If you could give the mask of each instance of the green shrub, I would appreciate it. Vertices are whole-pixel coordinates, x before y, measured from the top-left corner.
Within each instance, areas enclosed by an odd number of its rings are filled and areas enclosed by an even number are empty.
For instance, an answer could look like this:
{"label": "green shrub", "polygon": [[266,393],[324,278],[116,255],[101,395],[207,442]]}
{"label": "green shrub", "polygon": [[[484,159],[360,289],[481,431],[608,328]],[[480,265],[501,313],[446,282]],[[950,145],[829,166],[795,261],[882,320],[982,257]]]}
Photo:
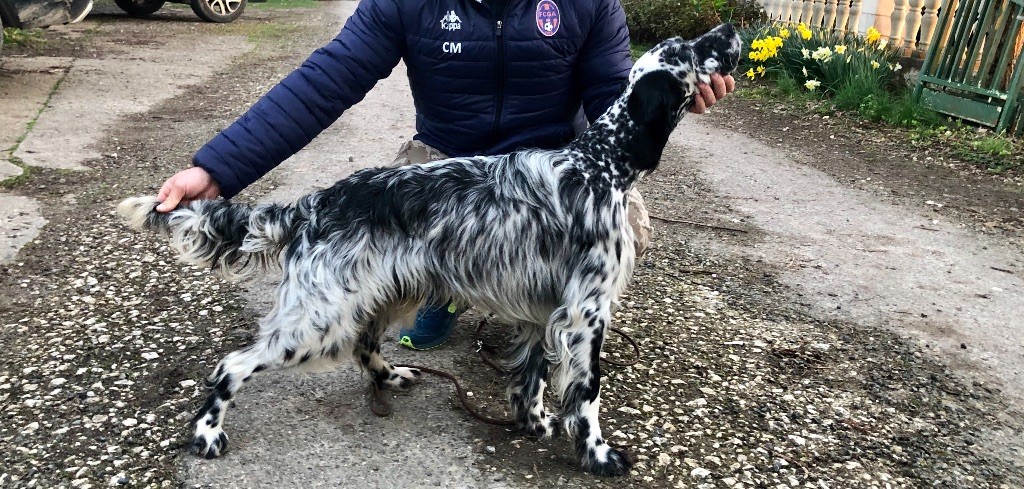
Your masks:
{"label": "green shrub", "polygon": [[724,9],[720,12],[720,16],[723,22],[729,22],[741,29],[757,25],[761,25],[768,21],[768,17],[761,3],[756,0],[727,0]]}
{"label": "green shrub", "polygon": [[722,22],[720,11],[726,7],[726,0],[622,0],[632,41],[640,43],[656,43],[668,38],[678,36],[688,39],[697,37]]}
{"label": "green shrub", "polygon": [[764,23],[768,20],[764,9],[757,0],[622,0],[632,41],[637,43],[654,44],[671,37],[695,38],[723,22],[730,22],[740,28]]}

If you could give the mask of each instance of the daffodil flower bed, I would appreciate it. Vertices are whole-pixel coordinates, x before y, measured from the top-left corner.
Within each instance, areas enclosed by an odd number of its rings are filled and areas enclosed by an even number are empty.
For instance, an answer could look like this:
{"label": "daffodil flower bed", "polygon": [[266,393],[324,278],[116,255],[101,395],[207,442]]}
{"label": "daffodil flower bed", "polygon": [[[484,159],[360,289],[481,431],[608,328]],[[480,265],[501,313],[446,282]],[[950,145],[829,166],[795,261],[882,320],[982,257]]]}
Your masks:
{"label": "daffodil flower bed", "polygon": [[898,92],[905,89],[905,84],[899,74],[898,52],[885,44],[877,30],[870,28],[864,37],[853,35],[838,35],[831,32],[811,28],[802,23],[795,26],[787,24],[775,24],[747,30],[743,33],[746,41],[745,76],[751,79],[789,77],[808,90],[834,96],[851,83],[873,85],[888,92]]}
{"label": "daffodil flower bed", "polygon": [[748,79],[773,82],[781,92],[791,94],[800,92],[822,99],[832,110],[856,112],[866,119],[907,127],[927,126],[939,123],[938,116],[920,105],[913,97],[901,73],[898,50],[888,45],[876,29],[870,28],[864,36],[849,34],[835,34],[830,31],[811,28],[802,23],[797,25],[787,24],[773,24],[740,30],[746,47],[741,70]]}

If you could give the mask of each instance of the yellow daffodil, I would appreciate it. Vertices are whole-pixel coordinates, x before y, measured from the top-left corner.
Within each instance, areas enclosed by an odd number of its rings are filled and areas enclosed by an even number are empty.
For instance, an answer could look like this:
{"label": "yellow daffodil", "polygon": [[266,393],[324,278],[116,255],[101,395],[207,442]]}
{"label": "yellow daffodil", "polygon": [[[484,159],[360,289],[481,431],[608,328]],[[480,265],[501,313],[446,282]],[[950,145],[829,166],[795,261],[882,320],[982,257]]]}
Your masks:
{"label": "yellow daffodil", "polygon": [[868,43],[874,43],[878,42],[881,38],[881,34],[877,29],[873,27],[869,27],[869,29],[867,30],[865,38]]}
{"label": "yellow daffodil", "polygon": [[755,77],[755,72],[753,68],[750,68],[745,74],[749,79],[753,80]]}
{"label": "yellow daffodil", "polygon": [[838,54],[844,54],[847,48],[845,45],[839,44],[834,47],[834,51]]}
{"label": "yellow daffodil", "polygon": [[791,36],[791,32],[786,28],[781,28],[779,32],[779,36],[783,39],[787,39]]}
{"label": "yellow daffodil", "polygon": [[873,69],[876,69],[880,67],[880,64],[876,61],[872,60],[870,64]]}
{"label": "yellow daffodil", "polygon": [[782,47],[784,40],[780,37],[769,36],[762,39],[756,39],[751,42],[751,49],[747,56],[753,61],[762,62],[775,57],[779,55],[778,49]]}
{"label": "yellow daffodil", "polygon": [[797,27],[797,31],[804,40],[809,40],[812,36],[812,31],[804,23],[800,23]]}
{"label": "yellow daffodil", "polygon": [[756,70],[757,74],[763,77],[766,72],[766,68],[762,65],[759,65]]}
{"label": "yellow daffodil", "polygon": [[821,84],[819,81],[815,80],[808,80],[804,85],[807,90],[812,91],[818,88]]}

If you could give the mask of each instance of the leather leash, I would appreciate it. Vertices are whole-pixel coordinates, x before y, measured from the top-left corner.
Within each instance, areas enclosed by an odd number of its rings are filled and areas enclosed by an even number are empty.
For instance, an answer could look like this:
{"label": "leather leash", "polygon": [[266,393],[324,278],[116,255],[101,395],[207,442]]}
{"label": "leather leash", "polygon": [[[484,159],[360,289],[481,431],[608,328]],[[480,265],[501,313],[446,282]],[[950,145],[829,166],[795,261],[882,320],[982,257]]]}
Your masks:
{"label": "leather leash", "polygon": [[[457,396],[464,410],[472,417],[484,423],[499,426],[512,426],[516,424],[515,420],[493,418],[480,413],[469,401],[467,393],[455,376],[444,371],[422,366],[407,364],[396,364],[395,367],[415,368],[422,372],[447,379],[454,384]],[[385,417],[393,414],[393,408],[385,390],[379,387],[375,382],[371,382],[368,397],[368,402],[371,412],[380,417]],[[509,373],[489,356],[497,350],[482,340],[482,331],[488,320],[482,319],[476,329],[477,351],[480,355],[482,360],[502,375]],[[639,362],[641,354],[638,344],[629,336],[618,328],[610,329],[626,340],[632,347],[634,351],[634,357],[631,361],[619,362],[604,358],[600,359],[613,366],[624,367],[632,366]]]}

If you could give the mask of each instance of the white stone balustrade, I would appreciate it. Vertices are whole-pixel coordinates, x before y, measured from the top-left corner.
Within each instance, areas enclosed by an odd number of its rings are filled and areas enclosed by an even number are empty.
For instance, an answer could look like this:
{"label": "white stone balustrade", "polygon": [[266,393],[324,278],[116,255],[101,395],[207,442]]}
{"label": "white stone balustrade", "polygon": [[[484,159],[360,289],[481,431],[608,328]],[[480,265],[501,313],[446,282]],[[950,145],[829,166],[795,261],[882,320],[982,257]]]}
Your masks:
{"label": "white stone balustrade", "polygon": [[875,27],[891,45],[904,49],[904,55],[922,58],[930,43],[937,24],[938,14],[943,5],[957,0],[761,0],[769,19],[780,22],[797,23],[802,22],[813,28],[831,30],[836,33],[855,32],[863,35],[869,27]]}

